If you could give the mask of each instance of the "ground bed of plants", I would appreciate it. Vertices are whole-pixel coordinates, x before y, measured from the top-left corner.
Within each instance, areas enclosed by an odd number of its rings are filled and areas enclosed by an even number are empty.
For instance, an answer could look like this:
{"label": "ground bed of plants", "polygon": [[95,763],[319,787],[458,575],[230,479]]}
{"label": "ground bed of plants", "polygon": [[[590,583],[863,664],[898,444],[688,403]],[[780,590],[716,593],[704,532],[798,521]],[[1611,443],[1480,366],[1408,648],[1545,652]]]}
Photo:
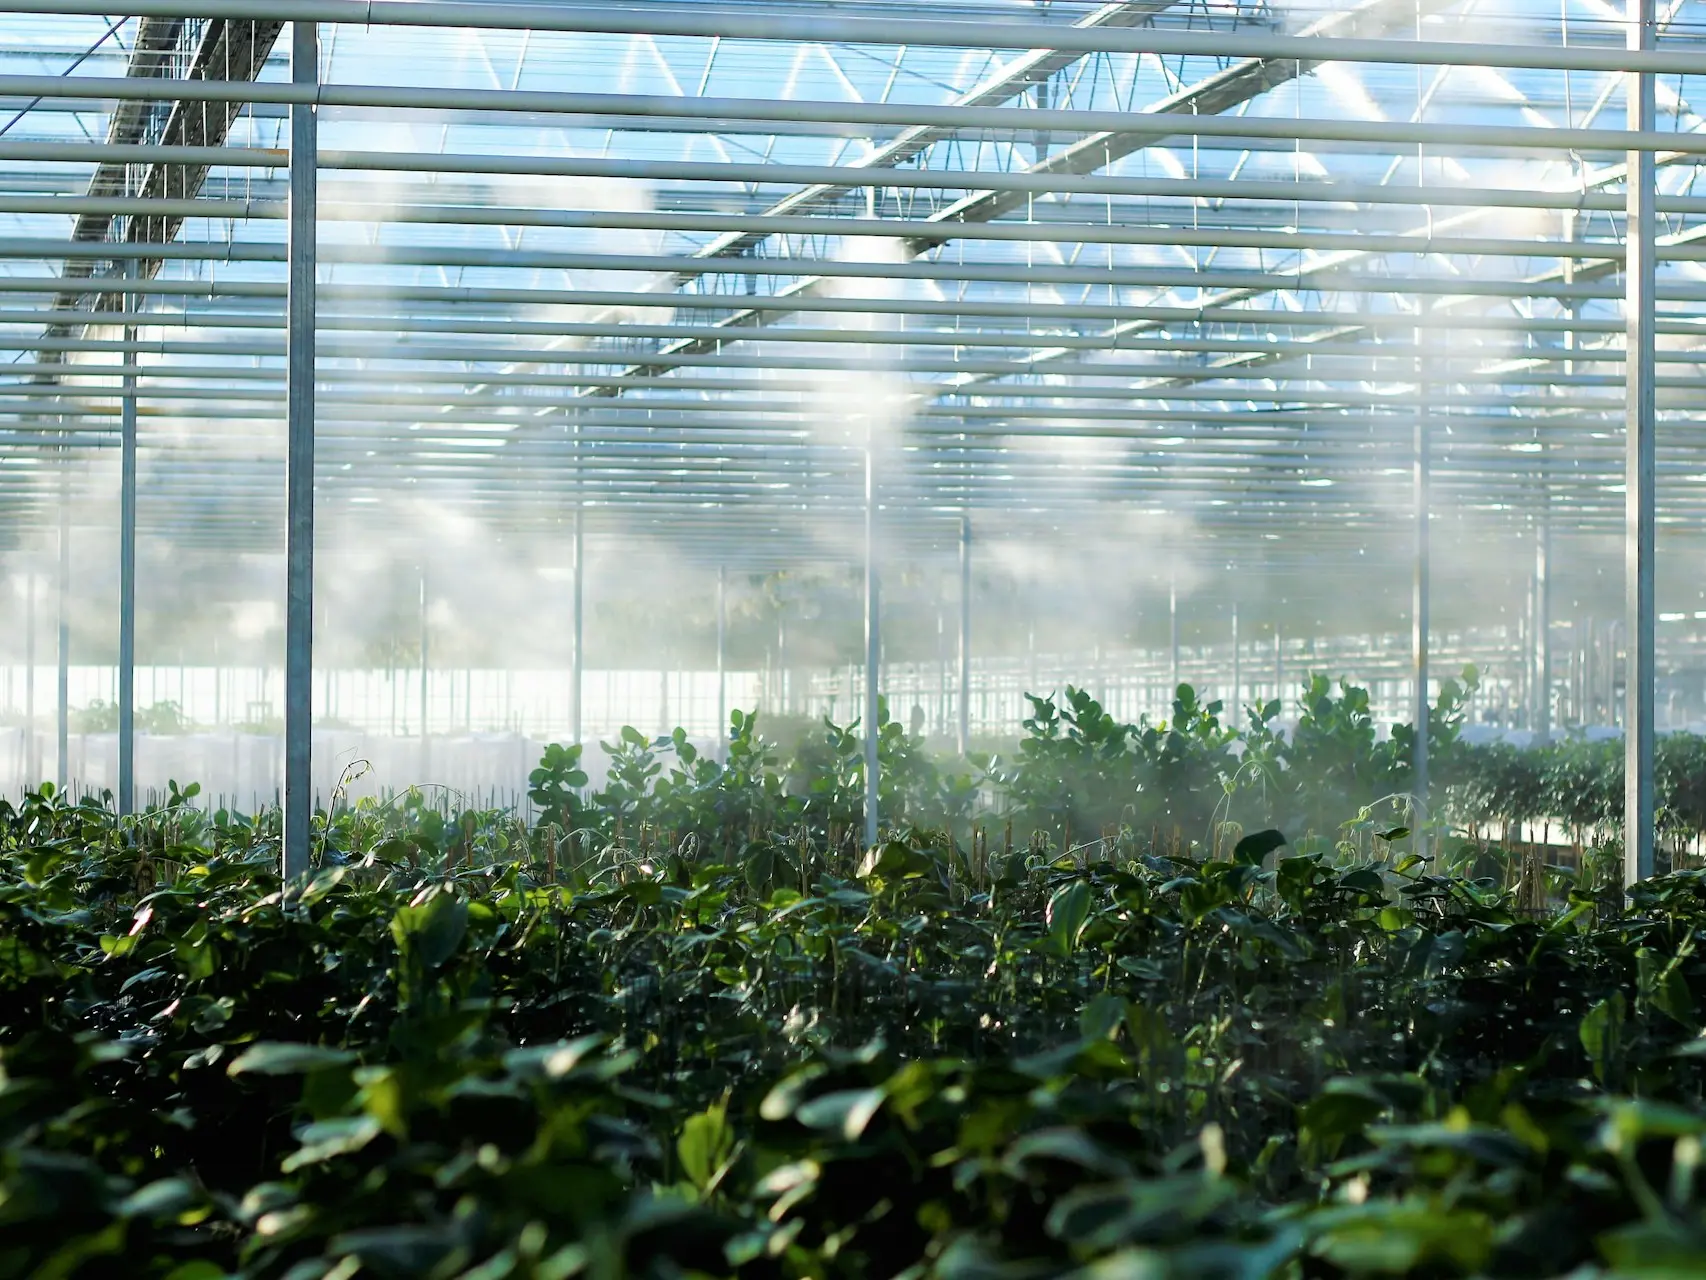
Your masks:
{"label": "ground bed of plants", "polygon": [[[0,809],[0,1276],[159,1278],[944,1277],[1686,1276],[1706,1273],[1706,1036],[1706,871],[1678,869],[1625,891],[1609,844],[1580,870],[1538,867],[1402,799],[1404,734],[1377,742],[1354,692],[1322,684],[1295,735],[1277,736],[1263,707],[1234,730],[1184,689],[1168,723],[1117,726],[1080,692],[1038,701],[1020,752],[962,774],[884,725],[885,837],[862,849],[857,727],[828,726],[786,760],[738,715],[726,761],[705,760],[684,739],[625,734],[602,786],[584,777],[574,748],[550,748],[532,779],[538,823],[422,798],[338,807],[320,825],[311,876],[279,882],[277,816],[196,811],[192,789],[131,820],[44,790]],[[1480,783],[1452,733],[1473,680],[1442,696],[1435,736],[1443,777],[1462,796]]]}

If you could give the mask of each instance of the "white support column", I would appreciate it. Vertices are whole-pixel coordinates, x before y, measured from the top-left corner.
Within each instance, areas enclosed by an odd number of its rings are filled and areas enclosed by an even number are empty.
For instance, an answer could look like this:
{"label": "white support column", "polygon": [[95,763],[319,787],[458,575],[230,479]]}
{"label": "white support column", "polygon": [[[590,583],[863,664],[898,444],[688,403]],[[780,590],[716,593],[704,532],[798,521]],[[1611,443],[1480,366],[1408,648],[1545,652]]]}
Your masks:
{"label": "white support column", "polygon": [[581,743],[584,739],[584,682],[585,676],[584,651],[584,507],[577,501],[574,517],[571,554],[572,570],[572,652],[570,682],[570,735],[573,743]]}
{"label": "white support column", "polygon": [[1176,575],[1169,578],[1170,685],[1165,701],[1170,716],[1172,703],[1181,680],[1180,673],[1178,611]]}
{"label": "white support column", "polygon": [[781,714],[786,716],[792,713],[790,693],[788,641],[785,612],[786,601],[780,593],[785,588],[779,586],[777,606],[776,669],[776,700]]}
{"label": "white support column", "polygon": [[418,643],[419,657],[419,713],[418,734],[419,738],[421,779],[423,783],[429,780],[427,775],[430,768],[429,707],[430,640],[428,614],[429,603],[427,570],[424,562],[419,569],[418,619],[419,637]]}
{"label": "white support column", "polygon": [[57,623],[56,750],[55,784],[63,792],[69,781],[69,657],[70,637],[69,600],[71,561],[71,493],[67,460],[63,464],[60,478],[56,615]]}
{"label": "white support column", "polygon": [[26,786],[32,790],[42,783],[38,730],[36,722],[37,610],[38,576],[33,566],[26,575],[26,636],[24,705],[26,728]]}
{"label": "white support column", "polygon": [[961,517],[959,552],[960,589],[959,604],[959,674],[957,696],[957,745],[959,754],[964,757],[969,750],[971,687],[971,591],[972,569],[972,525],[968,514]]}
{"label": "white support column", "polygon": [[728,757],[729,719],[727,704],[726,640],[727,632],[726,589],[726,566],[719,565],[716,592],[716,650],[717,760],[726,763]]}
{"label": "white support column", "polygon": [[[313,655],[315,386],[315,305],[317,190],[317,123],[314,105],[300,102],[290,107],[290,153],[287,246],[287,382],[286,567],[285,758],[282,874],[286,880],[306,874],[309,868],[313,808],[312,779],[312,671]],[[316,85],[318,80],[317,26],[311,22],[292,23],[291,78],[294,85]]]}
{"label": "white support column", "polygon": [[[1633,151],[1627,157],[1626,261],[1625,266],[1626,376],[1626,486],[1625,577],[1628,644],[1624,822],[1625,886],[1654,875],[1655,611],[1656,404],[1655,393],[1655,157],[1651,151]],[[1654,76],[1634,71],[1626,76],[1628,128],[1651,131],[1656,120]],[[1628,41],[1631,51],[1655,47],[1655,0],[1628,0]]]}
{"label": "white support column", "polygon": [[880,623],[878,520],[878,491],[876,469],[876,440],[867,440],[865,463],[865,691],[863,721],[865,757],[865,810],[864,835],[866,848],[876,845],[879,829],[879,763],[878,759],[880,658],[881,654]]}
{"label": "white support column", "polygon": [[[1428,795],[1428,780],[1430,705],[1428,692],[1429,676],[1430,539],[1429,526],[1431,504],[1430,487],[1429,427],[1427,412],[1419,402],[1414,424],[1413,489],[1413,523],[1412,674],[1414,687],[1413,720],[1415,731],[1412,765],[1414,797],[1425,806]],[[1418,385],[1422,391],[1427,386],[1425,378]]]}
{"label": "white support column", "polygon": [[944,612],[939,601],[936,616],[936,644],[937,680],[929,731],[933,739],[938,741],[946,736],[947,720],[948,683],[945,629],[946,625]]}
{"label": "white support column", "polygon": [[1232,678],[1231,685],[1231,696],[1229,700],[1230,724],[1237,725],[1241,723],[1240,704],[1241,678],[1241,661],[1238,606],[1235,600],[1231,607]]}
{"label": "white support column", "polygon": [[[121,378],[121,439],[119,572],[120,582],[119,640],[117,684],[118,734],[118,811],[122,816],[135,812],[135,700],[137,433],[136,375],[127,371]],[[138,362],[135,326],[124,326],[124,364],[129,368]],[[126,279],[136,276],[136,261],[128,258],[120,267]],[[125,293],[121,298],[121,309],[128,313],[139,298]]]}
{"label": "white support column", "polygon": [[1552,729],[1552,670],[1550,542],[1549,493],[1543,487],[1536,526],[1535,563],[1533,591],[1533,625],[1534,647],[1533,713],[1534,739],[1538,744],[1549,741]]}

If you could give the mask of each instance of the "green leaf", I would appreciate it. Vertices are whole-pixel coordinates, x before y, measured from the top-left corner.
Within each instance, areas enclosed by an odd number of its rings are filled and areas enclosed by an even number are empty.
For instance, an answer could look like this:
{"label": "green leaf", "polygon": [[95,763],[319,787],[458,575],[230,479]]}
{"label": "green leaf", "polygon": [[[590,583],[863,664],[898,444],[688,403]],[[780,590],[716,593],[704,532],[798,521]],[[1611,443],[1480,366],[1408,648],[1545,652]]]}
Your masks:
{"label": "green leaf", "polygon": [[429,970],[440,968],[454,954],[466,933],[468,914],[466,903],[441,892],[420,906],[400,908],[391,921],[391,931],[400,952]]}
{"label": "green leaf", "polygon": [[261,1042],[253,1045],[229,1065],[227,1074],[291,1075],[351,1064],[357,1059],[353,1052],[323,1045],[277,1042]]}
{"label": "green leaf", "polygon": [[150,1183],[127,1196],[118,1206],[120,1216],[159,1219],[175,1219],[199,1202],[199,1197],[193,1186],[183,1178],[167,1178]]}
{"label": "green leaf", "polygon": [[300,1132],[302,1147],[285,1159],[280,1166],[283,1172],[290,1173],[307,1166],[361,1150],[380,1134],[382,1127],[379,1120],[369,1115],[334,1119],[309,1125]]}
{"label": "green leaf", "polygon": [[705,1193],[712,1191],[725,1174],[732,1160],[736,1145],[735,1135],[727,1120],[725,1099],[686,1120],[676,1144],[676,1151],[683,1171],[696,1188]]}
{"label": "green leaf", "polygon": [[1666,956],[1650,948],[1640,948],[1636,954],[1638,973],[1637,984],[1644,1002],[1691,1030],[1698,1025],[1693,997],[1681,968],[1678,958]]}
{"label": "green leaf", "polygon": [[1265,829],[1245,836],[1239,840],[1233,851],[1233,862],[1245,864],[1259,864],[1269,853],[1288,844],[1286,836],[1277,829]]}
{"label": "green leaf", "polygon": [[1046,920],[1049,927],[1049,935],[1065,954],[1075,949],[1089,918],[1092,902],[1092,892],[1088,883],[1079,879],[1057,891],[1051,898],[1046,909]]}
{"label": "green leaf", "polygon": [[1086,1004],[1081,1012],[1079,1022],[1080,1035],[1087,1040],[1101,1040],[1111,1038],[1125,1018],[1127,1002],[1123,997],[1110,993],[1101,993]]}
{"label": "green leaf", "polygon": [[180,1264],[165,1275],[164,1280],[228,1280],[229,1274],[217,1265],[203,1258]]}
{"label": "green leaf", "polygon": [[1619,1063],[1623,1044],[1623,1033],[1627,1012],[1627,1003],[1622,991],[1618,992],[1593,1006],[1582,1019],[1579,1030],[1580,1041],[1592,1064],[1596,1078],[1603,1084]]}
{"label": "green leaf", "polygon": [[794,1113],[799,1122],[811,1128],[837,1130],[845,1141],[857,1141],[884,1101],[885,1092],[877,1087],[826,1093],[799,1106]]}

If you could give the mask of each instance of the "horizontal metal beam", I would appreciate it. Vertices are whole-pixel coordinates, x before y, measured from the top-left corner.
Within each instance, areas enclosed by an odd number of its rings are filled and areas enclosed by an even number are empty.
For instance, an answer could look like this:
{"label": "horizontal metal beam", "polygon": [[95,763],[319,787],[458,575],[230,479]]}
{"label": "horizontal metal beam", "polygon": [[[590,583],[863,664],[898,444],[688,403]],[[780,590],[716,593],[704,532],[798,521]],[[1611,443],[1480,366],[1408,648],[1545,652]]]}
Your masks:
{"label": "horizontal metal beam", "polygon": [[[972,296],[951,300],[904,298],[854,298],[796,294],[786,297],[740,294],[597,290],[419,284],[374,281],[352,284],[323,283],[321,298],[370,304],[382,300],[432,303],[450,308],[507,304],[544,309],[552,307],[659,307],[678,310],[766,310],[831,314],[1009,318],[1044,322],[1088,319],[1153,321],[1161,325],[1211,323],[1258,325],[1274,328],[1355,327],[1412,334],[1417,323],[1414,314],[1340,308],[1303,311],[1277,307],[1159,305],[1154,303],[1017,301]],[[60,285],[56,277],[0,277],[0,294],[52,294],[60,290],[101,295],[125,292],[192,299],[283,299],[283,282],[222,279],[139,281],[128,291],[115,279],[93,279]],[[1453,313],[1452,329],[1511,331],[1516,325],[1535,333],[1622,333],[1621,321],[1565,315],[1516,318]],[[1661,315],[1659,333],[1706,335],[1706,319]],[[1305,292],[1323,292],[1303,285]]]}
{"label": "horizontal metal beam", "polygon": [[[121,10],[141,16],[268,18],[340,24],[693,37],[738,40],[958,48],[1143,53],[1211,58],[1265,58],[1439,66],[1475,66],[1690,75],[1699,73],[1699,51],[1695,41],[1667,38],[1678,49],[1627,50],[1621,44],[1550,46],[1535,44],[1289,36],[1217,29],[1190,30],[1083,28],[1068,25],[1017,21],[968,21],[858,17],[824,13],[801,16],[706,6],[626,8],[603,5],[471,3],[448,0],[266,0],[126,0]],[[29,0],[0,0],[0,13],[84,14],[108,18],[115,11],[96,0],[57,0],[50,9]]]}
{"label": "horizontal metal beam", "polygon": [[[1457,255],[1622,260],[1624,250],[1620,241],[1422,235],[1289,229],[1260,231],[1200,223],[1190,228],[1051,220],[1042,222],[944,222],[912,218],[850,218],[827,215],[753,215],[737,212],[682,213],[435,206],[322,202],[321,221],[674,232],[712,234],[736,231],[758,235],[810,235],[939,241],[1267,249],[1287,252],[1352,250],[1384,254]],[[33,199],[0,197],[0,213],[52,213],[54,204],[73,214],[73,202],[104,213],[220,219],[283,220],[284,201],[97,199]],[[1706,260],[1706,250],[1690,250],[1690,260]]]}
{"label": "horizontal metal beam", "polygon": [[[865,169],[849,165],[823,166],[761,162],[718,162],[582,156],[489,155],[443,152],[320,150],[320,168],[340,172],[429,172],[484,176],[616,178],[659,182],[728,183],[744,187],[806,183],[958,192],[977,191],[1183,199],[1329,202],[1604,211],[1621,211],[1617,197],[1596,191],[1441,186],[1436,188],[1322,180],[1222,179],[966,169]],[[82,142],[40,142],[0,138],[0,160],[33,164],[58,163],[180,164],[272,169],[286,167],[284,150],[258,147],[192,147]],[[1660,196],[1660,212],[1701,213],[1706,199],[1687,196]]]}
{"label": "horizontal metal beam", "polygon": [[[1184,288],[1205,287],[1500,298],[1615,299],[1620,291],[1609,285],[1455,276],[1382,275],[1372,272],[1303,267],[1293,271],[1171,268],[1134,265],[1009,264],[938,259],[882,264],[819,258],[701,258],[685,256],[488,249],[459,246],[344,244],[323,244],[320,261],[327,265],[346,264],[574,270],[651,274],[684,273],[781,278],[817,278]],[[197,241],[147,245],[91,244],[26,237],[0,237],[0,259],[151,259],[239,263],[274,263],[283,261],[282,246],[259,243]],[[1660,301],[1706,301],[1706,286],[1666,282],[1657,293]],[[1695,261],[1706,246],[1666,247],[1660,258],[1678,254]],[[660,306],[674,295],[658,294]]]}
{"label": "horizontal metal beam", "polygon": [[[1057,348],[1112,355],[1142,353],[1181,355],[1260,353],[1279,363],[1296,357],[1313,362],[1306,378],[1322,381],[1383,379],[1391,373],[1380,362],[1413,359],[1418,349],[1414,343],[1303,340],[1273,336],[1155,337],[1027,331],[981,331],[932,329],[860,330],[787,326],[765,332],[764,344],[778,346],[976,350]],[[714,336],[720,331],[703,324],[619,324],[361,314],[321,314],[317,326],[322,333],[536,336],[624,341]],[[134,324],[161,331],[192,330],[213,336],[195,338],[91,339],[73,350],[168,355],[280,355],[283,345],[250,336],[282,329],[282,316],[266,313],[232,314],[149,311],[103,311],[103,325]],[[450,345],[350,340],[332,336],[323,341],[326,353],[410,361],[420,359],[580,366],[627,363],[635,351],[628,345],[539,349],[496,346],[492,341]],[[1557,363],[1622,364],[1622,350],[1613,346],[1519,345],[1524,339],[1502,327],[1493,341],[1459,347],[1458,360],[1498,358],[1512,364],[1512,370],[1465,367],[1440,381],[1496,381],[1510,385],[1542,376],[1515,372]],[[267,380],[280,375],[271,366],[192,365],[164,361],[136,367],[81,362],[71,368],[16,362],[0,368],[0,376],[63,371],[81,377],[116,375],[134,371],[155,379]],[[790,351],[786,356],[719,353],[671,359],[683,367],[811,367],[913,371],[935,367],[913,356],[835,355],[804,364]],[[1108,361],[1083,365],[1008,360],[999,364],[1011,373],[1093,371],[1093,376],[1120,376],[1152,366]],[[1276,376],[1258,369],[1179,365],[1180,374],[1230,379]],[[1686,365],[1706,364],[1706,346],[1659,350],[1657,362]],[[0,309],[0,328],[41,325],[41,312]],[[1577,376],[1551,373],[1544,385],[1570,385]],[[971,366],[957,359],[937,371],[962,371]],[[1337,370],[1340,360],[1356,362],[1355,374]],[[1706,332],[1694,325],[1692,336],[1706,342]]]}
{"label": "horizontal metal beam", "polygon": [[[224,102],[313,102],[323,109],[343,105],[403,110],[452,108],[577,116],[594,114],[670,120],[823,121],[854,125],[929,127],[958,131],[1035,134],[1039,129],[1074,134],[1112,133],[1169,137],[1334,141],[1396,146],[1470,146],[1605,153],[1640,151],[1706,154],[1706,136],[1655,130],[1357,120],[1350,118],[1224,116],[1101,110],[866,103],[831,100],[722,98],[455,88],[330,85],[306,87],[274,82],[207,81],[152,83],[124,78],[0,77],[0,91],[27,94],[44,88],[109,100],[194,100]],[[429,153],[369,153],[360,168],[406,166],[413,171],[433,171]],[[527,172],[525,158],[513,158],[520,168],[504,169],[512,157],[489,157],[487,170],[475,166],[473,157],[462,157],[457,172]],[[1697,72],[1700,54],[1677,55]],[[252,164],[233,149],[229,165]],[[78,144],[35,144],[37,148]]]}

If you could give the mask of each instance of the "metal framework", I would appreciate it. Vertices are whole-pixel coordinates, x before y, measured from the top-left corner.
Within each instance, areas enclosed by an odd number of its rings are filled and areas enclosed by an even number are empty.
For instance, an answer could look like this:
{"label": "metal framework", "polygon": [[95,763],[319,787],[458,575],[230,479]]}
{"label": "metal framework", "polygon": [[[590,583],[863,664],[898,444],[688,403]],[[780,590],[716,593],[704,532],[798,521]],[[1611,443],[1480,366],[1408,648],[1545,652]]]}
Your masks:
{"label": "metal framework", "polygon": [[[1252,636],[1296,621],[1258,613],[1242,576],[1347,582],[1371,548],[1410,545],[1415,697],[1426,700],[1430,573],[1445,531],[1532,568],[1534,664],[1549,668],[1551,568],[1599,538],[1626,547],[1630,874],[1650,871],[1655,566],[1697,557],[1706,520],[1706,441],[1689,427],[1706,395],[1706,195],[1693,191],[1706,133],[1686,96],[1701,57],[1699,0],[1343,0],[1323,15],[1258,0],[425,3],[418,0],[132,0],[117,22],[93,0],[0,2],[0,550],[33,555],[59,527],[60,663],[68,649],[64,602],[73,524],[105,531],[108,486],[117,484],[125,619],[134,619],[136,539],[287,555],[287,868],[308,865],[307,732],[315,539],[395,537],[384,510],[398,500],[453,504],[496,530],[559,540],[572,567],[573,633],[563,663],[582,670],[583,561],[661,541],[709,575],[819,559],[857,560],[861,543],[891,563],[938,562],[960,591],[958,667],[962,686],[972,658],[971,578],[983,548],[1044,535],[1123,531],[1138,514],[1176,618],[1181,563],[1217,566]],[[867,556],[867,667],[881,670],[877,555]]]}

